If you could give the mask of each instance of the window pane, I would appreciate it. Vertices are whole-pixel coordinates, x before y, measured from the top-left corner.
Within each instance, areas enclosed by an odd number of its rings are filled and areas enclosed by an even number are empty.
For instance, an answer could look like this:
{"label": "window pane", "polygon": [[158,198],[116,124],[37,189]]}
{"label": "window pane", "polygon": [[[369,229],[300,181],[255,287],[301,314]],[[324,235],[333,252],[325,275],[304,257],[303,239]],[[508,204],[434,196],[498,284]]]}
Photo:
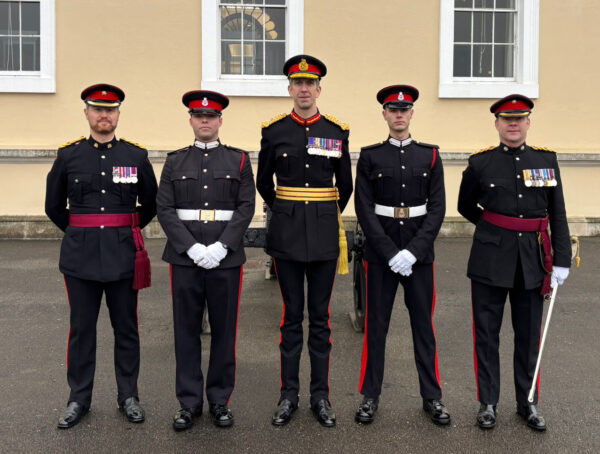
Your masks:
{"label": "window pane", "polygon": [[221,0],[220,4],[236,4],[241,3],[241,0]]}
{"label": "window pane", "polygon": [[514,57],[513,59],[514,46],[510,45],[499,45],[495,46],[494,53],[494,77],[513,77],[513,67]]}
{"label": "window pane", "polygon": [[265,36],[267,40],[286,40],[285,25],[285,9],[281,8],[266,8],[265,25],[266,34]]}
{"label": "window pane", "polygon": [[514,17],[515,17],[513,13],[495,13],[495,20],[494,43],[514,43]]}
{"label": "window pane", "polygon": [[23,2],[21,5],[21,11],[22,19],[21,30],[23,35],[40,35],[40,4],[37,2]]}
{"label": "window pane", "polygon": [[40,37],[23,37],[22,40],[22,71],[40,71]]}
{"label": "window pane", "polygon": [[492,77],[492,45],[473,45],[473,77]]}
{"label": "window pane", "polygon": [[261,5],[264,4],[264,0],[243,0],[242,3],[247,4],[257,4]]}
{"label": "window pane", "polygon": [[281,42],[266,42],[266,63],[265,74],[270,75],[281,75],[284,62],[285,62],[285,43]]}
{"label": "window pane", "polygon": [[263,30],[262,23],[264,20],[263,16],[264,14],[262,8],[244,8],[243,23],[243,40],[263,40]]}
{"label": "window pane", "polygon": [[241,32],[242,28],[241,23],[241,16],[235,7],[228,7],[224,6],[226,7],[221,7],[221,39],[241,39]]}
{"label": "window pane", "polygon": [[221,74],[241,74],[241,59],[242,55],[241,44],[240,42],[234,42],[222,41],[221,48],[221,57],[222,61]]}
{"label": "window pane", "polygon": [[0,35],[19,35],[19,6],[17,2],[0,2]]}
{"label": "window pane", "polygon": [[472,8],[473,4],[473,0],[455,0],[455,8]]}
{"label": "window pane", "polygon": [[494,5],[494,0],[475,0],[475,8],[482,8],[493,9]]}
{"label": "window pane", "polygon": [[263,75],[263,42],[257,42],[255,43],[246,43],[243,48],[244,50],[243,60],[244,64],[244,69],[243,73],[251,75]]}
{"label": "window pane", "polygon": [[492,29],[493,13],[488,13],[474,12],[473,15],[473,42],[490,43],[492,42]]}
{"label": "window pane", "polygon": [[286,4],[286,0],[265,0],[265,4],[268,5],[284,5]]}
{"label": "window pane", "polygon": [[459,11],[455,13],[454,30],[454,42],[471,42],[471,28],[472,12],[461,12]]}
{"label": "window pane", "polygon": [[471,52],[471,45],[454,45],[453,75],[455,77],[471,77],[471,60],[470,56]]}
{"label": "window pane", "polygon": [[19,38],[11,37],[0,37],[0,71],[16,71],[20,70]]}
{"label": "window pane", "polygon": [[515,8],[514,1],[515,0],[496,0],[496,8],[499,9],[513,9]]}

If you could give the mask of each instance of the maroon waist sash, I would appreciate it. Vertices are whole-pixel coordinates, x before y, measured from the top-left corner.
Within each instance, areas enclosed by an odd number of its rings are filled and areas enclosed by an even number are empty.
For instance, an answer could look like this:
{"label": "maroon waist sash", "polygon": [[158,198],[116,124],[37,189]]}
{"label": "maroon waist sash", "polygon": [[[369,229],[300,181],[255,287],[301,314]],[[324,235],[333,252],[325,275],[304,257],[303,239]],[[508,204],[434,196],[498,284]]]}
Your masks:
{"label": "maroon waist sash", "polygon": [[138,290],[151,286],[151,274],[149,258],[144,246],[144,242],[140,226],[140,218],[139,213],[135,213],[113,214],[70,214],[69,219],[69,225],[73,227],[94,228],[117,227],[122,227],[131,226],[136,250],[136,254],[134,268],[134,274],[133,289]]}
{"label": "maroon waist sash", "polygon": [[549,221],[549,217],[527,219],[523,218],[511,217],[484,210],[482,219],[487,222],[502,228],[513,231],[538,232],[538,241],[544,253],[542,263],[545,274],[541,292],[542,295],[546,295],[552,292],[550,285],[553,262],[552,251],[550,237],[548,230]]}

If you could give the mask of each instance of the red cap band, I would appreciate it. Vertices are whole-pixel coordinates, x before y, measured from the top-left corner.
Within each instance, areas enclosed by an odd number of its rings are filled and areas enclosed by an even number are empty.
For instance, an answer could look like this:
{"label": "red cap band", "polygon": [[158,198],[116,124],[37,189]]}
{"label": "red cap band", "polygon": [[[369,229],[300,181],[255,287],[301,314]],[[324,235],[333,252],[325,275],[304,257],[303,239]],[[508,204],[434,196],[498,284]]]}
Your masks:
{"label": "red cap band", "polygon": [[496,109],[494,113],[497,113],[505,111],[530,111],[531,107],[523,101],[517,100],[512,100],[506,102],[502,104]]}
{"label": "red cap band", "polygon": [[414,101],[411,95],[406,93],[398,92],[400,93],[394,93],[385,98],[384,102],[381,104],[386,104],[390,102],[406,102],[413,103]]}
{"label": "red cap band", "polygon": [[90,93],[86,96],[86,99],[100,100],[113,101],[120,102],[118,95],[114,92],[102,90],[98,90],[100,91],[94,91]]}
{"label": "red cap band", "polygon": [[315,73],[321,76],[321,72],[317,66],[310,64],[308,64],[306,69],[301,69],[300,66],[302,64],[305,68],[306,62],[303,63],[291,66],[288,72],[288,76],[289,75],[299,72],[310,73]]}
{"label": "red cap band", "polygon": [[221,112],[223,108],[221,104],[207,98],[200,99],[194,100],[189,103],[189,110],[196,109],[210,109],[215,110]]}

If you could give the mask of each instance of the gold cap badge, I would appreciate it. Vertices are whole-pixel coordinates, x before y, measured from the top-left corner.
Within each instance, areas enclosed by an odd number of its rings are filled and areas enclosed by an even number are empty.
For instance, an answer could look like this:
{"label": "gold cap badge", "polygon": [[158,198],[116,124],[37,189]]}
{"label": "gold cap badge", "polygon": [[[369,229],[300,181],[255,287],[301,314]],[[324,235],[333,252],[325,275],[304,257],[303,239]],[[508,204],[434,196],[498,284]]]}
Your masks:
{"label": "gold cap badge", "polygon": [[307,70],[309,66],[305,59],[303,58],[299,64],[299,68],[301,71],[305,71]]}

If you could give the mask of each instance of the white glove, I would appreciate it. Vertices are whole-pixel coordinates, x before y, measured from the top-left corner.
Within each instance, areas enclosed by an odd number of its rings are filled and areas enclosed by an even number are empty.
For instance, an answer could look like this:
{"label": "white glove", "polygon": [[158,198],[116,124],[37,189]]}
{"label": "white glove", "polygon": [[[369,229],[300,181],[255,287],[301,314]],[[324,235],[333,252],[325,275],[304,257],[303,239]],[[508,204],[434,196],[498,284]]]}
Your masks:
{"label": "white glove", "polygon": [[186,252],[189,257],[197,264],[204,254],[206,250],[206,246],[200,243],[195,243],[194,245],[189,248]]}
{"label": "white glove", "polygon": [[556,266],[553,266],[553,271],[551,277],[551,287],[554,288],[558,285],[562,285],[567,278],[569,274],[569,268]]}
{"label": "white glove", "polygon": [[222,259],[226,256],[228,251],[220,241],[218,241],[206,247],[204,255],[198,263],[198,265],[206,269],[211,269],[216,268],[219,264]]}
{"label": "white glove", "polygon": [[417,260],[415,256],[409,251],[405,249],[403,249],[394,256],[388,263],[393,272],[399,273],[404,276],[409,276],[412,272],[412,266]]}

